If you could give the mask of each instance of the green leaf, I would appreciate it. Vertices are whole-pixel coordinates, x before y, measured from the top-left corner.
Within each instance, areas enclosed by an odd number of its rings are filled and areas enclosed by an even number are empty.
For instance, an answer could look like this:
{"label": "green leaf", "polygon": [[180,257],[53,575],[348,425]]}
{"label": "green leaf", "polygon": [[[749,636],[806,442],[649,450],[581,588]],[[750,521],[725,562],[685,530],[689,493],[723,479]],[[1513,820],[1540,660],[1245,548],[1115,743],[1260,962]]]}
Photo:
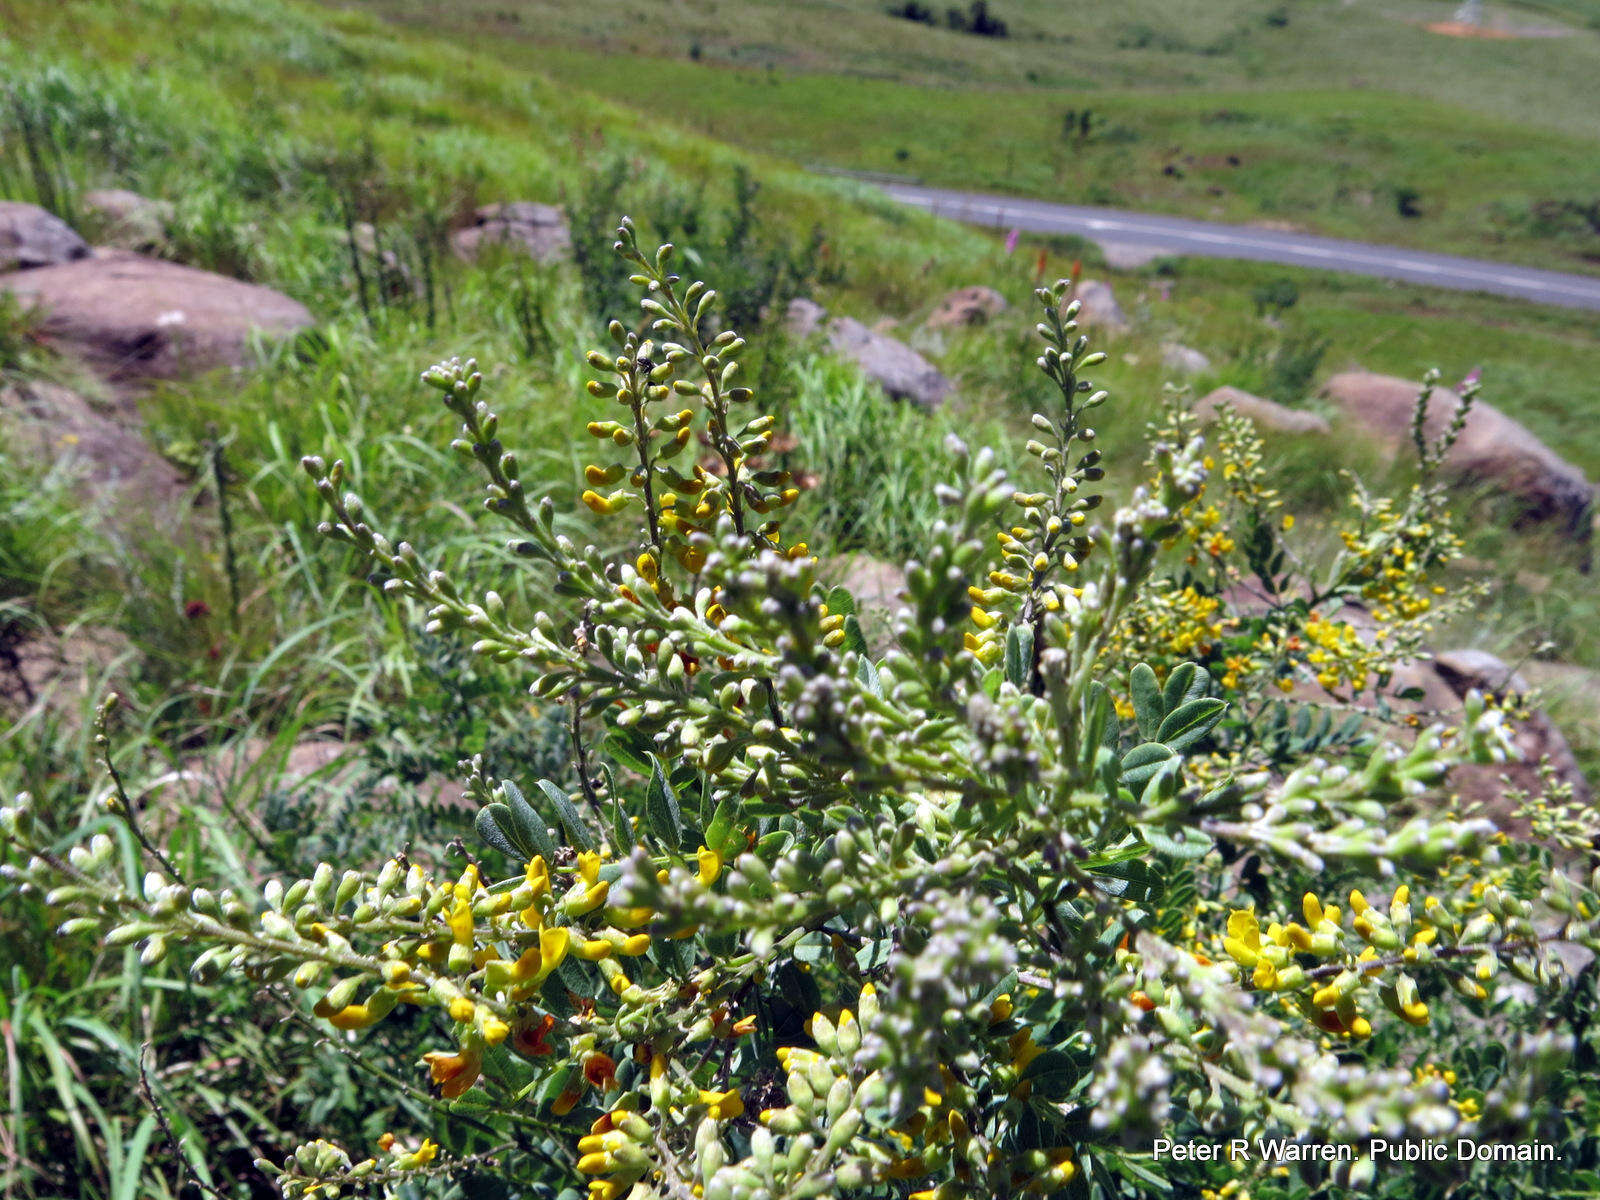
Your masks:
{"label": "green leaf", "polygon": [[698,818],[701,829],[706,830],[711,823],[715,812],[713,804],[714,794],[711,776],[707,774],[700,777],[700,796],[698,806]]}
{"label": "green leaf", "polygon": [[646,816],[652,830],[664,847],[675,853],[680,850],[683,826],[680,806],[674,790],[658,758],[653,753],[650,757],[651,771],[646,793]]}
{"label": "green leaf", "polygon": [[1005,672],[1007,680],[1020,690],[1027,690],[1032,669],[1034,637],[1032,628],[1026,625],[1013,625],[1007,634],[1005,650]]}
{"label": "green leaf", "polygon": [[857,673],[858,679],[873,692],[880,700],[884,695],[881,681],[878,670],[868,657],[864,655],[859,659]]}
{"label": "green leaf", "polygon": [[1203,857],[1214,845],[1212,839],[1196,830],[1181,828],[1173,830],[1164,830],[1155,826],[1141,827],[1140,831],[1149,845],[1159,853],[1180,860],[1191,860]]}
{"label": "green leaf", "polygon": [[1190,701],[1207,695],[1210,683],[1209,673],[1197,664],[1190,662],[1177,664],[1170,674],[1163,690],[1163,701],[1165,712],[1171,713]]}
{"label": "green leaf", "polygon": [[619,792],[613,790],[612,794],[611,818],[613,835],[619,848],[631,846],[636,838],[632,822]]}
{"label": "green leaf", "polygon": [[614,732],[607,737],[601,745],[605,754],[620,765],[642,776],[647,776],[651,769],[644,752],[640,750],[632,743],[632,739],[621,733]]}
{"label": "green leaf", "polygon": [[509,810],[516,842],[520,846],[531,847],[531,852],[523,857],[530,858],[536,853],[543,856],[547,864],[554,864],[557,851],[545,821],[527,801],[516,785],[508,780],[502,780],[499,786],[506,798],[506,806]]}
{"label": "green leaf", "polygon": [[1119,781],[1130,787],[1142,785],[1156,774],[1164,763],[1175,756],[1174,751],[1168,746],[1159,742],[1148,742],[1132,748],[1122,760]]}
{"label": "green leaf", "polygon": [[593,852],[598,850],[598,842],[576,809],[567,793],[548,780],[540,780],[537,784],[554,805],[560,822],[572,846],[580,851]]}
{"label": "green leaf", "polygon": [[854,614],[846,616],[844,623],[844,648],[865,656],[868,651],[867,643],[861,626]]}
{"label": "green leaf", "polygon": [[1161,723],[1155,739],[1175,750],[1182,749],[1200,740],[1219,722],[1227,706],[1226,702],[1218,698],[1198,698],[1187,702],[1169,714]]}
{"label": "green leaf", "polygon": [[525,855],[507,831],[514,828],[514,821],[509,808],[503,804],[496,803],[479,810],[475,820],[475,827],[479,837],[491,847],[513,859],[527,859],[531,854]]}
{"label": "green leaf", "polygon": [[730,791],[723,795],[705,831],[706,846],[722,855],[725,860],[733,857],[737,841],[743,841],[737,837],[736,820],[738,809],[736,794]]}
{"label": "green leaf", "polygon": [[835,586],[828,591],[825,601],[830,614],[849,616],[855,615],[857,611],[856,603],[852,594],[842,586]]}
{"label": "green leaf", "polygon": [[1158,741],[1157,732],[1165,712],[1161,691],[1154,672],[1148,664],[1140,663],[1133,668],[1130,678],[1130,689],[1139,733],[1148,741]]}
{"label": "green leaf", "polygon": [[1081,1066],[1068,1053],[1058,1050],[1048,1050],[1036,1056],[1023,1073],[1022,1079],[1032,1081],[1034,1094],[1043,1100],[1057,1099],[1066,1094],[1082,1071]]}
{"label": "green leaf", "polygon": [[1143,858],[1134,858],[1089,869],[1098,877],[1097,886],[1106,893],[1133,902],[1140,902],[1158,899],[1165,893],[1166,883],[1164,875]]}
{"label": "green leaf", "polygon": [[1083,750],[1086,766],[1097,748],[1105,745],[1108,732],[1115,736],[1114,710],[1109,691],[1098,681],[1090,681],[1083,705]]}

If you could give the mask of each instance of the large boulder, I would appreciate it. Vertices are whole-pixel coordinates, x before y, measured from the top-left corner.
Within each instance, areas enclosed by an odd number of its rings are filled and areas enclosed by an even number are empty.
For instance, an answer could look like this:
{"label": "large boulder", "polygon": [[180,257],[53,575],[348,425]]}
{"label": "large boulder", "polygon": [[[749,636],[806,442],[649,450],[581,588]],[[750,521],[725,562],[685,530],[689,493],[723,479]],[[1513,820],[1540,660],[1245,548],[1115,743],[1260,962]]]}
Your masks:
{"label": "large boulder", "polygon": [[101,244],[142,252],[155,251],[166,243],[168,227],[174,216],[174,207],[169,201],[153,199],[125,189],[103,189],[86,192],[81,199],[82,209],[100,226],[94,233]]}
{"label": "large boulder", "polygon": [[523,253],[542,263],[567,258],[571,251],[571,236],[563,210],[558,207],[525,201],[484,205],[476,210],[472,224],[452,232],[451,243],[456,255],[467,260],[475,260],[487,246],[499,246]]}
{"label": "large boulder", "polygon": [[1193,348],[1176,342],[1166,342],[1161,345],[1161,361],[1164,368],[1175,373],[1183,375],[1197,375],[1209,370],[1213,364],[1207,355]]}
{"label": "large boulder", "polygon": [[1327,434],[1331,429],[1329,422],[1320,415],[1290,408],[1231,386],[1223,386],[1214,390],[1196,402],[1193,412],[1204,423],[1213,422],[1225,407],[1253,421],[1262,430],[1294,434]]}
{"label": "large boulder", "polygon": [[[1578,468],[1560,457],[1521,424],[1481,400],[1474,405],[1460,437],[1446,459],[1445,467],[1462,482],[1484,486],[1514,499],[1522,506],[1521,521],[1548,523],[1587,544],[1595,489]],[[1378,439],[1396,453],[1410,448],[1413,412],[1420,385],[1407,380],[1365,372],[1348,372],[1332,377],[1321,393],[1333,403],[1347,421]],[[1443,387],[1432,390],[1425,429],[1429,437],[1436,437],[1448,427],[1456,407],[1456,395]]]}
{"label": "large boulder", "polygon": [[90,258],[0,276],[0,288],[43,310],[43,333],[76,347],[113,379],[172,378],[217,368],[242,366],[250,359],[253,336],[283,336],[312,324],[311,315],[301,304],[273,290],[196,269],[123,251],[98,251]]}
{"label": "large boulder", "polygon": [[906,604],[906,575],[903,568],[891,562],[862,553],[852,553],[824,558],[818,565],[818,578],[831,585],[840,585],[850,592],[856,607],[856,613],[872,654],[881,655],[893,645],[895,617]]}
{"label": "large boulder", "polygon": [[788,304],[785,315],[785,328],[790,337],[802,340],[812,335],[821,327],[827,316],[826,309],[815,301],[805,298],[794,298]]}
{"label": "large boulder", "polygon": [[98,406],[73,391],[48,383],[34,381],[0,390],[0,430],[9,444],[34,460],[63,462],[77,476],[80,488],[91,501],[106,502],[118,523],[171,512],[187,488],[179,469],[153,449],[138,430],[137,414],[121,407]]}
{"label": "large boulder", "polygon": [[[1540,763],[1546,760],[1557,782],[1571,786],[1574,799],[1585,804],[1593,801],[1593,793],[1565,736],[1545,711],[1536,708],[1514,726],[1513,741],[1522,756],[1522,761],[1495,767],[1465,766],[1456,769],[1451,781],[1465,797],[1491,805],[1506,792],[1506,784],[1535,796],[1541,791]],[[1523,696],[1530,690],[1527,681],[1496,656],[1480,650],[1461,650],[1437,654],[1433,661],[1434,669],[1459,698],[1473,691],[1509,699]]]}
{"label": "large boulder", "polygon": [[879,384],[890,397],[907,401],[927,410],[937,408],[953,389],[952,383],[922,356],[898,340],[873,330],[852,318],[837,318],[828,325],[828,341],[834,351],[856,362],[864,374]]}
{"label": "large boulder", "polygon": [[46,267],[87,257],[91,252],[89,245],[66,223],[44,209],[28,203],[0,200],[0,272]]}
{"label": "large boulder", "polygon": [[1093,279],[1083,279],[1076,284],[1068,299],[1078,301],[1080,308],[1077,319],[1080,325],[1108,331],[1118,331],[1128,328],[1128,321],[1109,283]]}
{"label": "large boulder", "polygon": [[17,722],[37,706],[69,728],[77,729],[89,706],[103,697],[110,688],[122,681],[134,656],[128,640],[114,629],[83,624],[56,631],[43,625],[0,617],[0,717]]}
{"label": "large boulder", "polygon": [[958,328],[984,325],[1009,307],[1003,296],[995,289],[983,286],[972,286],[949,293],[940,302],[926,322],[927,326],[934,329]]}

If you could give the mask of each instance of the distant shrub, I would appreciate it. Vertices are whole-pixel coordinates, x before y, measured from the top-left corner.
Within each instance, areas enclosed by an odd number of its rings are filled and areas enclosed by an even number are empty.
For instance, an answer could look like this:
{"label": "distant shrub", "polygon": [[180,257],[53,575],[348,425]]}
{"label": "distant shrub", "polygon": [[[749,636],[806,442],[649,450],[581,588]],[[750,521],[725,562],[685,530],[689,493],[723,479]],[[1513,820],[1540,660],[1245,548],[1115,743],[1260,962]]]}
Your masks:
{"label": "distant shrub", "polygon": [[1399,185],[1393,188],[1393,197],[1397,213],[1401,218],[1412,219],[1423,217],[1424,213],[1421,206],[1422,194],[1417,188],[1404,185]]}
{"label": "distant shrub", "polygon": [[1266,386],[1267,396],[1281,403],[1292,404],[1300,402],[1309,394],[1313,380],[1330,344],[1330,340],[1309,332],[1300,331],[1287,334],[1277,347],[1268,363]]}
{"label": "distant shrub", "polygon": [[904,0],[906,2],[889,6],[886,10],[888,15],[902,19],[930,25],[937,25],[937,18],[932,8],[915,0]]}
{"label": "distant shrub", "polygon": [[973,0],[964,11],[953,6],[946,11],[946,25],[954,31],[992,38],[1006,38],[1009,34],[1008,23],[990,13],[987,0]]}
{"label": "distant shrub", "polygon": [[757,203],[761,186],[742,165],[732,173],[730,194],[720,207],[702,188],[645,188],[626,159],[617,157],[590,172],[570,208],[573,256],[588,309],[597,320],[626,308],[632,287],[614,252],[613,214],[631,197],[649,194],[658,233],[692,249],[709,269],[714,268],[723,282],[720,292],[725,319],[739,328],[755,330],[773,313],[781,313],[791,299],[808,294],[826,264],[821,234],[815,230],[808,241],[798,245],[764,227]]}
{"label": "distant shrub", "polygon": [[1282,315],[1297,304],[1300,297],[1298,286],[1291,279],[1279,278],[1257,286],[1251,292],[1256,315],[1262,317],[1269,315],[1276,317]]}

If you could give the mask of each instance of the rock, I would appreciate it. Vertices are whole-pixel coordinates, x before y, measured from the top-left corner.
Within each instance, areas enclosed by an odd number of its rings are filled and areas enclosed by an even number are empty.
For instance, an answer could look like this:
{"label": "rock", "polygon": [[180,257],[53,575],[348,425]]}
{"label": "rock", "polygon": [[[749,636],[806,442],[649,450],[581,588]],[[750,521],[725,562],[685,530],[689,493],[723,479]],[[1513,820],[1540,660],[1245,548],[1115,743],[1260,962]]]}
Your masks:
{"label": "rock", "polygon": [[814,334],[821,326],[826,317],[826,310],[819,304],[806,298],[796,298],[789,302],[785,315],[785,328],[790,337],[802,340]]}
{"label": "rock", "polygon": [[185,266],[114,250],[64,264],[0,276],[0,287],[45,311],[42,328],[46,335],[74,345],[113,379],[174,378],[225,366],[240,367],[250,358],[252,335],[283,336],[312,324],[310,313],[300,304],[276,291]]}
{"label": "rock", "polygon": [[81,395],[50,383],[34,381],[0,390],[0,424],[11,445],[43,461],[62,460],[79,475],[83,492],[93,501],[110,503],[109,514],[118,521],[169,512],[186,491],[186,482],[177,468],[153,449],[139,432],[137,412],[96,407]]}
{"label": "rock", "polygon": [[1327,420],[1320,415],[1290,408],[1230,386],[1224,386],[1214,390],[1196,402],[1193,412],[1204,424],[1214,421],[1222,408],[1226,407],[1251,420],[1260,428],[1271,431],[1294,434],[1327,434],[1332,430]]}
{"label": "rock", "polygon": [[828,557],[819,564],[819,578],[828,583],[842,586],[850,592],[856,603],[857,613],[871,652],[875,655],[883,654],[893,643],[892,633],[895,614],[905,605],[906,576],[903,568],[891,562],[860,553]]}
{"label": "rock", "polygon": [[935,329],[981,326],[1008,309],[1007,302],[999,292],[992,288],[981,286],[973,286],[954,291],[944,297],[926,322],[927,327]]}
{"label": "rock", "polygon": [[451,245],[458,256],[469,261],[477,258],[486,246],[495,245],[522,252],[542,263],[567,258],[571,251],[571,237],[563,210],[558,207],[525,201],[484,205],[475,211],[473,223],[451,234]]}
{"label": "rock", "polygon": [[1161,345],[1161,360],[1164,367],[1168,370],[1187,375],[1197,375],[1210,369],[1211,361],[1204,353],[1187,346],[1172,342],[1168,342]]}
{"label": "rock", "polygon": [[98,223],[98,240],[103,244],[140,252],[153,252],[166,243],[168,225],[174,215],[174,206],[167,201],[152,199],[126,189],[105,189],[86,192],[81,199],[82,206]]}
{"label": "rock", "polygon": [[132,651],[127,639],[116,630],[88,625],[73,626],[61,631],[0,619],[0,714],[17,720],[37,706],[73,728],[78,728],[88,705],[98,701],[119,677]]}
{"label": "rock", "polygon": [[[1560,457],[1522,425],[1481,400],[1474,405],[1461,436],[1446,459],[1446,466],[1460,481],[1487,487],[1516,499],[1522,507],[1519,523],[1546,522],[1588,546],[1595,489],[1578,468]],[[1358,425],[1396,452],[1410,453],[1413,408],[1421,385],[1402,379],[1363,372],[1349,372],[1332,377],[1322,391],[1352,424]],[[1448,426],[1455,409],[1455,393],[1436,387],[1431,394],[1426,430],[1434,438]]]}
{"label": "rock", "polygon": [[1475,689],[1486,694],[1525,694],[1529,689],[1527,682],[1495,655],[1481,650],[1467,649],[1438,653],[1433,660],[1435,668],[1457,696],[1463,696],[1469,691]]}
{"label": "rock", "polygon": [[44,209],[28,203],[0,200],[0,272],[47,267],[86,258],[92,249],[69,225]]}
{"label": "rock", "polygon": [[1078,320],[1081,325],[1109,331],[1122,330],[1128,328],[1128,321],[1109,283],[1092,279],[1082,279],[1070,294],[1080,305]]}
{"label": "rock", "polygon": [[898,340],[870,329],[858,321],[848,318],[837,318],[828,325],[828,343],[838,353],[853,360],[867,376],[879,384],[890,397],[907,401],[929,410],[937,408],[953,389],[952,383],[920,355]]}
{"label": "rock", "polygon": [[[1465,797],[1490,804],[1503,797],[1508,780],[1511,787],[1537,794],[1541,788],[1540,761],[1548,760],[1557,781],[1571,786],[1574,799],[1585,804],[1593,803],[1593,792],[1566,738],[1546,712],[1536,709],[1514,727],[1513,740],[1522,756],[1522,762],[1491,766],[1468,765],[1458,768],[1452,780]],[[1520,696],[1529,692],[1529,684],[1498,657],[1480,650],[1460,650],[1437,654],[1434,660],[1435,668],[1457,697],[1463,697],[1471,690],[1502,696]]]}

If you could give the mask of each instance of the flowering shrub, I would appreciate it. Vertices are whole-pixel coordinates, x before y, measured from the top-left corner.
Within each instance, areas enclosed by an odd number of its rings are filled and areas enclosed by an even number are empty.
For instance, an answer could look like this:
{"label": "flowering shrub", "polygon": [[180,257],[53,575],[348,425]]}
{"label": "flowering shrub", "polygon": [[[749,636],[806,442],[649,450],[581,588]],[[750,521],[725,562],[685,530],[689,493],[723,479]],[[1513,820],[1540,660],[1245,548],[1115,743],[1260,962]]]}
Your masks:
{"label": "flowering shrub", "polygon": [[[264,1167],[290,1196],[331,1196],[474,1171],[542,1196],[585,1180],[590,1198],[1115,1195],[1188,1187],[1292,1195],[1266,1163],[1183,1163],[1152,1155],[1153,1136],[1278,1136],[1289,1145],[1528,1133],[1561,1105],[1579,1023],[1555,946],[1600,947],[1600,879],[1575,883],[1543,845],[1515,843],[1450,799],[1449,769],[1509,754],[1505,713],[1473,694],[1455,722],[1413,730],[1353,717],[1335,731],[1285,722],[1286,694],[1304,684],[1345,702],[1376,687],[1416,647],[1438,598],[1430,574],[1455,552],[1439,492],[1428,477],[1399,505],[1357,493],[1340,554],[1318,570],[1298,565],[1250,427],[1230,417],[1210,450],[1181,411],[1157,420],[1144,484],[1108,515],[1092,416],[1110,400],[1085,377],[1101,358],[1078,333],[1064,283],[1039,292],[1042,369],[1058,399],[1033,417],[1035,478],[1014,484],[991,451],[950,444],[958,475],[937,491],[943,513],[909,570],[891,651],[871,657],[849,591],[824,588],[789,515],[801,494],[781,471],[754,468],[774,428],[738,377],[739,335],[706,332],[715,293],[671,273],[672,247],[646,256],[625,222],[617,246],[644,297],[645,332],[615,322],[588,389],[616,413],[587,427],[599,449],[582,500],[600,519],[629,523],[631,550],[616,562],[557,533],[553,503],[530,498],[473,363],[445,362],[424,375],[460,428],[453,446],[487,474],[487,508],[515,528],[512,550],[549,578],[563,608],[522,617],[493,592],[468,597],[415,546],[380,533],[334,463],[305,462],[332,514],[324,532],[367,553],[384,589],[423,605],[430,634],[470,638],[478,655],[525,667],[535,696],[566,705],[575,787],[491,776],[481,761],[464,765],[484,848],[448,874],[396,856],[373,873],[332,863],[249,896],[178,878],[117,788],[111,806],[150,856],[145,877],[125,871],[116,837],[101,831],[67,848],[25,795],[0,812],[22,879],[64,910],[66,931],[103,930],[108,946],[139,944],[146,964],[181,951],[195,976],[291,984],[339,1038],[420,1009],[431,1040],[416,1069],[452,1120],[353,1149],[316,1140]],[[1494,1026],[1509,1043],[1493,1068],[1471,1075],[1441,1057]],[[1371,1158],[1335,1163],[1341,1183],[1371,1179]],[[1365,634],[1341,614],[1359,600],[1376,619]],[[1414,1030],[1463,1030],[1449,1046]]]}

